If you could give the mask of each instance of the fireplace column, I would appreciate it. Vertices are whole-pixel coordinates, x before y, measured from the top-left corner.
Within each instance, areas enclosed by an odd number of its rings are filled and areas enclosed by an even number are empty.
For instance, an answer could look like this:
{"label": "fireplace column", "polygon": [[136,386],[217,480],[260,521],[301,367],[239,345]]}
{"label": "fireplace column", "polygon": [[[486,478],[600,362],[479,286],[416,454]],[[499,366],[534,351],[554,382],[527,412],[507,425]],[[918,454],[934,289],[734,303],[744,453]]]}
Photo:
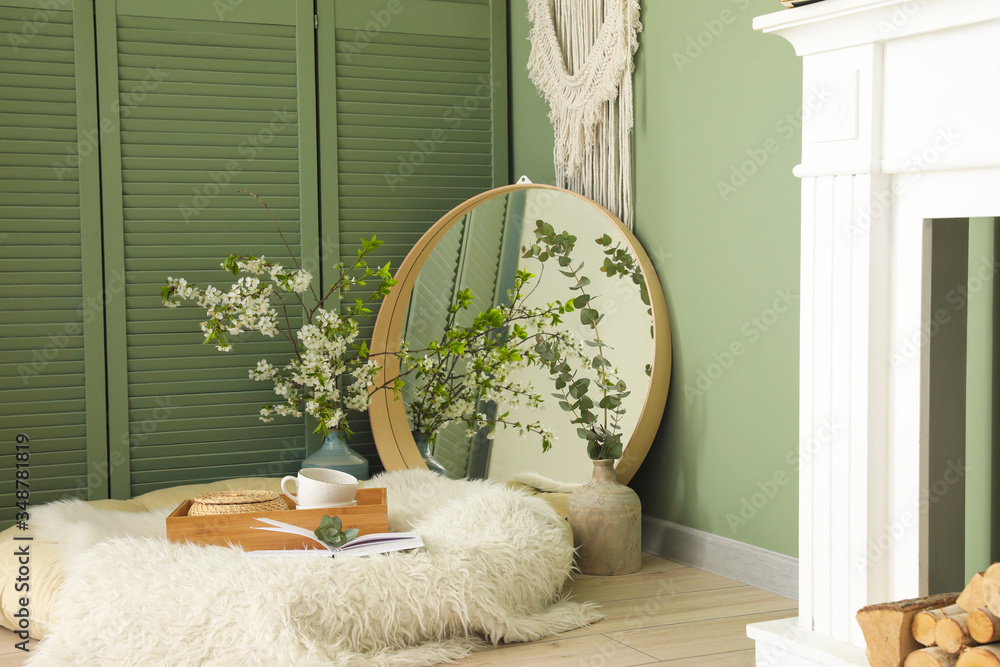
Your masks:
{"label": "fireplace column", "polygon": [[[930,460],[931,341],[932,249],[951,234],[933,219],[994,215],[1000,208],[1000,139],[995,120],[979,109],[995,109],[1000,93],[1000,3],[975,0],[828,0],[757,18],[754,28],[786,38],[803,58],[803,158],[794,172],[802,181],[800,385],[799,618],[752,625],[747,633],[757,641],[757,664],[771,667],[867,665],[855,613],[864,605],[927,594],[929,561],[927,492]],[[983,128],[969,127],[968,119],[983,118]]]}

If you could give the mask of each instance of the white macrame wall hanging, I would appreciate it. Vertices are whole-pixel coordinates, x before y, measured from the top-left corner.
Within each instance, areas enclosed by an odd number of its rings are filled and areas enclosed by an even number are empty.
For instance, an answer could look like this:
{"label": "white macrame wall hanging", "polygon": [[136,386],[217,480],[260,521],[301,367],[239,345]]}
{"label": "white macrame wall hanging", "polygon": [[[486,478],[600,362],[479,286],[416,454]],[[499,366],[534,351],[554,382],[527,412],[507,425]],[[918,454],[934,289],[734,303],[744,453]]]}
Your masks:
{"label": "white macrame wall hanging", "polygon": [[557,186],[578,192],[600,203],[617,215],[629,228],[633,229],[633,208],[631,174],[631,133],[633,126],[633,58],[638,46],[638,34],[641,29],[639,0],[528,0],[531,49],[528,64],[531,79],[550,106],[550,116],[555,132],[554,160]]}

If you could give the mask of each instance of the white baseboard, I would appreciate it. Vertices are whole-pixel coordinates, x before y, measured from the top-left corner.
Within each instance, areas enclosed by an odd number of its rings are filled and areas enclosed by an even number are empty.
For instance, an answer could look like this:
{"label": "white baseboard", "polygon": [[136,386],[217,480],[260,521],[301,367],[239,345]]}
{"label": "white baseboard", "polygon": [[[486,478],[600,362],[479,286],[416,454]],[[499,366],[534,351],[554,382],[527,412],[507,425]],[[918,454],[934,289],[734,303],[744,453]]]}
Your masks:
{"label": "white baseboard", "polygon": [[654,517],[642,515],[642,546],[643,550],[665,558],[724,576],[793,599],[798,598],[798,559],[792,557]]}

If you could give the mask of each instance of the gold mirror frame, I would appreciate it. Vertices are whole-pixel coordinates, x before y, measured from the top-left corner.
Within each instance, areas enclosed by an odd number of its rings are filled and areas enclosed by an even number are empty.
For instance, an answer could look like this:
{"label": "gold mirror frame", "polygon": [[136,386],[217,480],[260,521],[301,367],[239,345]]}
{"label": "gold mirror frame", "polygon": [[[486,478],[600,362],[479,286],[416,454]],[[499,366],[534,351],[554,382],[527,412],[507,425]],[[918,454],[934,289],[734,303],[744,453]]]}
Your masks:
{"label": "gold mirror frame", "polygon": [[[631,479],[644,459],[657,432],[668,395],[671,366],[671,344],[668,313],[662,287],[649,258],[633,234],[606,208],[574,192],[542,184],[522,184],[505,186],[487,191],[464,202],[445,215],[426,232],[408,254],[395,274],[396,284],[382,302],[374,329],[371,345],[372,357],[384,364],[375,381],[377,387],[400,372],[398,358],[391,353],[399,352],[409,302],[418,275],[440,239],[471,210],[486,200],[520,190],[543,189],[565,193],[584,200],[601,212],[618,231],[637,259],[646,282],[653,314],[654,355],[651,364],[649,388],[635,429],[615,467],[618,480],[624,484]],[[369,411],[373,437],[384,468],[388,471],[427,467],[417,447],[411,432],[403,400],[396,400],[391,390],[381,390],[374,395]],[[578,446],[586,448],[582,440]]]}

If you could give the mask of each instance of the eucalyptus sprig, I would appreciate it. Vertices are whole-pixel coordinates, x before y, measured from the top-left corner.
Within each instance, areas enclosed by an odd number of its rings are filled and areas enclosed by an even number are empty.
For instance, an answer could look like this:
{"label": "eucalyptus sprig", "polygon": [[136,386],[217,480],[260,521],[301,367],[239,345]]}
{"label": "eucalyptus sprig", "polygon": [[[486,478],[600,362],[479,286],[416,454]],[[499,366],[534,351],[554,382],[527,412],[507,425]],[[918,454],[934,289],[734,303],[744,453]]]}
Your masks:
{"label": "eucalyptus sprig", "polygon": [[[559,400],[560,407],[574,416],[570,423],[578,425],[577,434],[587,442],[588,455],[593,459],[620,458],[624,447],[621,420],[626,411],[623,401],[630,393],[607,356],[609,347],[601,338],[599,325],[605,316],[593,307],[595,296],[588,288],[593,282],[583,272],[584,262],[575,265],[572,256],[578,238],[566,231],[557,233],[551,224],[538,219],[535,231],[535,243],[523,249],[522,258],[534,258],[543,263],[555,258],[560,273],[570,279],[569,291],[579,293],[564,304],[564,311],[578,310],[580,323],[593,334],[584,344],[596,349],[593,355],[579,354],[578,350],[553,339],[539,339],[534,349],[547,368],[558,393],[551,394]],[[638,276],[641,291],[645,292],[645,284],[635,258],[622,246],[612,246],[612,237],[605,235],[595,241],[604,248],[605,260],[600,270],[610,276]],[[581,371],[584,366],[596,372],[596,379],[584,376]],[[596,403],[589,393],[593,387],[599,397]],[[643,300],[649,304],[647,293]]]}
{"label": "eucalyptus sprig", "polygon": [[531,422],[512,419],[510,409],[499,415],[490,415],[480,409],[486,401],[502,402],[512,408],[522,405],[539,407],[543,397],[529,384],[522,384],[511,379],[517,369],[540,363],[535,339],[569,342],[566,332],[543,332],[561,323],[567,308],[558,301],[542,307],[529,307],[524,303],[536,274],[520,268],[516,273],[512,288],[507,292],[508,303],[488,308],[475,315],[468,325],[459,325],[459,316],[472,308],[474,297],[470,289],[460,290],[449,308],[444,335],[421,349],[414,349],[404,340],[399,356],[403,376],[410,375],[413,394],[407,406],[411,428],[434,438],[441,428],[453,422],[465,422],[470,437],[483,427],[487,437],[492,438],[498,426],[516,428],[522,436],[533,432],[541,437],[543,452],[553,447],[554,433],[539,420]]}

